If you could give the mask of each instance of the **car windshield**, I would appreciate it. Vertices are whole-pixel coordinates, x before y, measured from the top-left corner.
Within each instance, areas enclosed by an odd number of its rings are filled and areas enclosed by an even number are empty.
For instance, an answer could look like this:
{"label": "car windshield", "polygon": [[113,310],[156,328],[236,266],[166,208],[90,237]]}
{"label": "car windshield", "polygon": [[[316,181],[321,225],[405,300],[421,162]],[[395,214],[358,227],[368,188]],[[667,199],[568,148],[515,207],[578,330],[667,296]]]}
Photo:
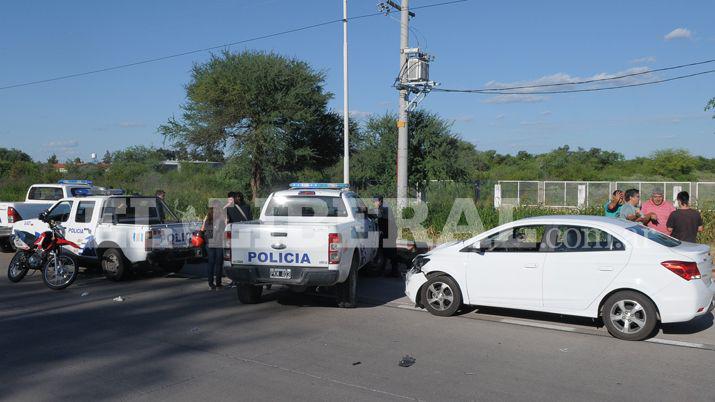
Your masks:
{"label": "car windshield", "polygon": [[627,230],[637,234],[664,246],[669,247],[675,247],[681,244],[680,241],[672,237],[666,235],[653,229],[646,227],[642,225],[635,225],[627,228]]}
{"label": "car windshield", "polygon": [[110,222],[122,224],[154,224],[177,223],[178,219],[171,210],[167,207],[163,201],[155,197],[112,197],[105,203],[102,214],[102,218],[104,222]]}
{"label": "car windshield", "polygon": [[325,196],[273,196],[266,209],[266,216],[285,217],[347,217],[347,211],[344,203],[341,197]]}

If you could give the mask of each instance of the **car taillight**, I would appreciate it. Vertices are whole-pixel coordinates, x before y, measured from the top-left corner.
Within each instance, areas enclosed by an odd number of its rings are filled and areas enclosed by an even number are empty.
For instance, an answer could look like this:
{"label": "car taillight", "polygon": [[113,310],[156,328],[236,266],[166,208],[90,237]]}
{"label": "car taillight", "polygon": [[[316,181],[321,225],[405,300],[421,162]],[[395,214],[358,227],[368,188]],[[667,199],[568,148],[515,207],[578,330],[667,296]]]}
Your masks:
{"label": "car taillight", "polygon": [[146,231],[144,237],[145,251],[152,251],[154,248],[154,240],[157,239],[161,240],[161,231],[157,229],[152,229],[154,230],[150,230]]}
{"label": "car taillight", "polygon": [[231,249],[231,244],[232,234],[230,230],[224,232],[224,242],[223,255],[224,261],[228,261],[230,262],[232,258]]}
{"label": "car taillight", "polygon": [[341,252],[340,248],[341,239],[339,233],[330,233],[328,236],[328,258],[329,264],[340,264]]}
{"label": "car taillight", "polygon": [[11,207],[8,207],[7,211],[7,215],[8,223],[14,223],[19,221],[23,219],[21,217],[20,215],[15,208]]}
{"label": "car taillight", "polygon": [[665,261],[660,264],[672,272],[684,279],[689,281],[692,279],[700,279],[701,275],[695,262],[677,261]]}

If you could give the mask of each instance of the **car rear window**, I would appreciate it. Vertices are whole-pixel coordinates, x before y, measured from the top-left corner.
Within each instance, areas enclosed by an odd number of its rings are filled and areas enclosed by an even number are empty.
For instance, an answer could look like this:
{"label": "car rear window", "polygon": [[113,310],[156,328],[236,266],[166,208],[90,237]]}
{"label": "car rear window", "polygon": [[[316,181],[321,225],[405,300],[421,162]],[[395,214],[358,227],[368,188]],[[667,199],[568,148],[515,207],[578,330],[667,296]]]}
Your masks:
{"label": "car rear window", "polygon": [[664,246],[669,247],[676,247],[682,243],[678,240],[662,233],[642,225],[635,225],[627,228],[630,231],[646,238]]}
{"label": "car rear window", "polygon": [[266,209],[266,216],[283,217],[347,217],[347,212],[344,202],[341,197],[324,196],[273,196]]}
{"label": "car rear window", "polygon": [[29,190],[28,197],[29,201],[30,200],[56,201],[64,198],[63,192],[62,188],[56,187],[50,187],[34,186]]}

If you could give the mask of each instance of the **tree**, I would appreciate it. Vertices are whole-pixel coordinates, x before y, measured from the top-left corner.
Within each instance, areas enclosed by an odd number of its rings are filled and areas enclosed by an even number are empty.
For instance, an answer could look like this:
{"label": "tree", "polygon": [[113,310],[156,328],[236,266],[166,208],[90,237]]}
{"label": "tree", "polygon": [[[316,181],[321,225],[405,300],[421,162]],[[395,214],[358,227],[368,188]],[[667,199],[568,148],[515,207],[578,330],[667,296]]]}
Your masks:
{"label": "tree", "polygon": [[111,154],[107,149],[102,159],[102,163],[107,164],[111,164],[112,159],[112,155]]}
{"label": "tree", "polygon": [[[471,181],[476,177],[476,168],[479,163],[479,156],[472,144],[462,140],[451,131],[451,123],[437,115],[421,110],[410,113],[408,161],[408,179],[410,188],[423,188],[429,180]],[[359,150],[351,160],[351,176],[354,181],[363,186],[370,186],[386,195],[394,195],[396,186],[396,166],[397,130],[395,124],[397,116],[393,114],[386,114],[381,116],[371,117],[367,121],[362,138],[358,142]]]}
{"label": "tree", "polygon": [[52,154],[47,160],[47,164],[52,165],[59,163],[58,159],[56,155],[57,154]]}
{"label": "tree", "polygon": [[325,166],[339,158],[341,124],[335,114],[327,111],[327,102],[333,95],[324,90],[324,73],[316,71],[305,62],[271,53],[245,51],[238,53],[224,52],[220,55],[215,55],[206,63],[194,66],[190,83],[186,87],[188,100],[182,107],[181,119],[171,118],[158,129],[176,148],[211,158],[223,157],[225,151],[231,159],[239,158],[247,164],[251,191],[254,199],[258,197],[265,181],[293,168],[299,163],[314,163]]}
{"label": "tree", "polygon": [[693,174],[698,164],[698,160],[686,150],[682,149],[670,149],[668,150],[662,150],[654,152],[651,156],[649,166],[651,172],[660,176],[673,178],[677,180],[686,180],[688,181],[693,179]]}
{"label": "tree", "polygon": [[[715,110],[715,98],[712,98],[708,103],[705,108],[705,111],[711,110]],[[713,115],[714,120],[715,119],[715,115]]]}
{"label": "tree", "polygon": [[31,162],[32,160],[30,156],[24,152],[14,148],[10,149],[4,148],[0,148],[0,161],[5,162]]}

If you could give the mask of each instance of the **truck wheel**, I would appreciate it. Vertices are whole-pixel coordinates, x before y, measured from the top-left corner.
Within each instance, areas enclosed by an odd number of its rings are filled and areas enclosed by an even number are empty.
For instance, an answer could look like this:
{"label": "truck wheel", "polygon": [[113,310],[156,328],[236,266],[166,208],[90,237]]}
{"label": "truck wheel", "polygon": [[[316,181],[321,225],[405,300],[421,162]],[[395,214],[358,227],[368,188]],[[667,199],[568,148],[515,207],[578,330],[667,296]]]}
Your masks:
{"label": "truck wheel", "polygon": [[263,288],[262,286],[250,285],[252,284],[239,283],[237,286],[237,292],[239,301],[243,304],[256,304],[260,302]]}
{"label": "truck wheel", "polygon": [[171,273],[176,273],[180,271],[184,266],[186,261],[180,260],[176,261],[168,261],[161,264],[161,267],[164,272]]}
{"label": "truck wheel", "polygon": [[113,281],[121,281],[127,274],[128,268],[127,270],[128,263],[119,249],[106,249],[101,256],[101,264],[103,272],[106,278]]}
{"label": "truck wheel", "polygon": [[358,266],[357,258],[354,257],[348,277],[344,282],[336,285],[338,306],[340,308],[354,308],[357,304],[357,264]]}

